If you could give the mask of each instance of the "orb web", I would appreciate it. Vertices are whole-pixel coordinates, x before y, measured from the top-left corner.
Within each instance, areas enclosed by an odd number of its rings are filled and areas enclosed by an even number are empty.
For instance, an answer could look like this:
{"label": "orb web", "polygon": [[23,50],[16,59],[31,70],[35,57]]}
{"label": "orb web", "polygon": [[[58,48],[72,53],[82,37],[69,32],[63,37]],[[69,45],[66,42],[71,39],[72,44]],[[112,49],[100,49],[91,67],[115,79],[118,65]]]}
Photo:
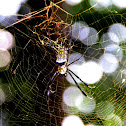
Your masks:
{"label": "orb web", "polygon": [[[67,125],[63,123],[68,117],[76,115],[82,125],[124,125],[126,116],[125,107],[125,93],[126,83],[125,85],[126,74],[125,65],[126,67],[125,58],[125,38],[126,40],[125,31],[125,12],[113,7],[108,6],[98,10],[100,2],[95,2],[90,5],[90,2],[84,1],[79,4],[72,6],[68,5],[65,1],[43,1],[44,6],[36,10],[32,10],[27,14],[23,15],[19,14],[15,15],[20,17],[17,22],[11,24],[4,20],[8,26],[1,28],[7,30],[15,36],[15,46],[11,49],[9,51],[11,55],[11,61],[4,73],[1,73],[0,87],[1,93],[0,103],[1,107],[0,122],[3,125],[11,126],[16,125],[33,125],[54,126]],[[59,76],[52,82],[52,91],[55,91],[49,97],[47,96],[48,86],[55,71],[57,71],[56,56],[59,48],[64,45],[68,48],[71,39],[70,56],[70,63],[76,60],[78,61],[67,67],[76,74],[85,82],[91,86],[97,86],[94,88],[87,87],[73,75],[73,76],[82,88],[91,99],[85,97],[81,93],[68,73],[66,78]],[[51,47],[50,40],[53,45],[53,50]],[[80,58],[79,61],[76,57]],[[67,102],[64,101],[65,98]]]}

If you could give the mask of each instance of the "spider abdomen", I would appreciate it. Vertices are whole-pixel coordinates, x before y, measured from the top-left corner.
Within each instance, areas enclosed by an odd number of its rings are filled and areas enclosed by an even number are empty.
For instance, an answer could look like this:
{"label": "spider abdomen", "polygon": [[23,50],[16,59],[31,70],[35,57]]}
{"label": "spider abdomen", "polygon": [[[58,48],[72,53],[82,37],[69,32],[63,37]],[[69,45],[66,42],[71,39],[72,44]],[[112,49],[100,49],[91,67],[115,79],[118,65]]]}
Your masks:
{"label": "spider abdomen", "polygon": [[56,62],[57,63],[62,63],[67,62],[67,48],[65,46],[61,46],[61,47],[58,51]]}

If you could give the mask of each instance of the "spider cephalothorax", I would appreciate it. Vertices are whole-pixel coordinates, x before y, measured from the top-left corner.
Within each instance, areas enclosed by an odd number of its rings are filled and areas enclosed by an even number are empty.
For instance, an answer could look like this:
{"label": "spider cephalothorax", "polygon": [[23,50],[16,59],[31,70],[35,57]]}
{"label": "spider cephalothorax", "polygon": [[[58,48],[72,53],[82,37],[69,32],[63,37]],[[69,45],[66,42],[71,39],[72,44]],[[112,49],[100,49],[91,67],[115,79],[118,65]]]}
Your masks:
{"label": "spider cephalothorax", "polygon": [[64,65],[60,66],[58,66],[58,70],[59,74],[65,75],[66,76],[67,71],[67,67]]}

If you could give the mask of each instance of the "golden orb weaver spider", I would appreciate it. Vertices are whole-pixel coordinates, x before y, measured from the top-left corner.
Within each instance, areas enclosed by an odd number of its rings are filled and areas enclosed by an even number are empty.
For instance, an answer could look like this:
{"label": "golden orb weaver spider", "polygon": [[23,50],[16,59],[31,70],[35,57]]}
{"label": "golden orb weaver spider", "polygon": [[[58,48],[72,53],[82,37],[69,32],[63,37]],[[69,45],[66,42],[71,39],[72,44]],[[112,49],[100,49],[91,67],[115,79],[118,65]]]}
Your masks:
{"label": "golden orb weaver spider", "polygon": [[[84,92],[80,86],[76,81],[72,75],[72,74],[76,77],[85,85],[90,88],[94,88],[96,87],[92,87],[87,84],[78,76],[72,71],[67,67],[69,66],[80,59],[82,56],[76,60],[69,64],[68,63],[69,56],[69,52],[71,44],[72,39],[70,38],[68,46],[68,47],[67,49],[64,45],[59,48],[58,51],[56,58],[56,62],[58,65],[58,69],[53,75],[51,79],[51,83],[52,82],[49,86],[48,84],[48,90],[47,94],[49,97],[50,93],[52,93],[56,92],[51,90],[51,86],[54,80],[57,76],[57,75],[61,75],[65,77],[67,76],[67,73],[71,76],[77,87],[79,88],[83,95],[90,99],[93,99],[91,98]],[[54,52],[52,41],[50,39],[50,44],[53,51]]]}

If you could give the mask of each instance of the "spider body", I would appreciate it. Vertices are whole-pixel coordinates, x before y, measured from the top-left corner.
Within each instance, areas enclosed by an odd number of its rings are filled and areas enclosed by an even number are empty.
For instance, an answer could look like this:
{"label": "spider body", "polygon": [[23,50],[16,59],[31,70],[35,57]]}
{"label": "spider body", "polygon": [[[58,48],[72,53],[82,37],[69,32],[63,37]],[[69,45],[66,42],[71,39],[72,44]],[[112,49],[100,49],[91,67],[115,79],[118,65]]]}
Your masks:
{"label": "spider body", "polygon": [[[76,85],[80,90],[86,97],[90,98],[91,97],[87,97],[89,96],[84,92],[80,86],[76,81],[72,75],[73,74],[77,78],[85,85],[90,88],[94,88],[95,87],[90,87],[89,85],[84,82],[82,82],[84,81],[72,71],[68,68],[68,66],[79,60],[82,56],[76,60],[69,64],[68,65],[69,52],[71,44],[71,39],[70,39],[68,44],[68,48],[64,47],[66,46],[61,46],[58,50],[56,57],[56,62],[58,65],[58,69],[53,75],[51,79],[51,84],[48,85],[48,90],[47,94],[49,97],[50,93],[54,93],[56,91],[52,91],[51,86],[53,82],[57,76],[57,75],[66,76],[67,76],[67,74],[68,72],[74,81]],[[54,52],[53,43],[51,41],[50,39],[50,41],[51,47]]]}
{"label": "spider body", "polygon": [[67,48],[65,46],[61,46],[61,47],[58,51],[56,62],[58,65],[58,70],[59,74],[64,75],[66,76],[67,72],[67,62],[68,56],[67,58],[68,54],[67,56],[68,53]]}

